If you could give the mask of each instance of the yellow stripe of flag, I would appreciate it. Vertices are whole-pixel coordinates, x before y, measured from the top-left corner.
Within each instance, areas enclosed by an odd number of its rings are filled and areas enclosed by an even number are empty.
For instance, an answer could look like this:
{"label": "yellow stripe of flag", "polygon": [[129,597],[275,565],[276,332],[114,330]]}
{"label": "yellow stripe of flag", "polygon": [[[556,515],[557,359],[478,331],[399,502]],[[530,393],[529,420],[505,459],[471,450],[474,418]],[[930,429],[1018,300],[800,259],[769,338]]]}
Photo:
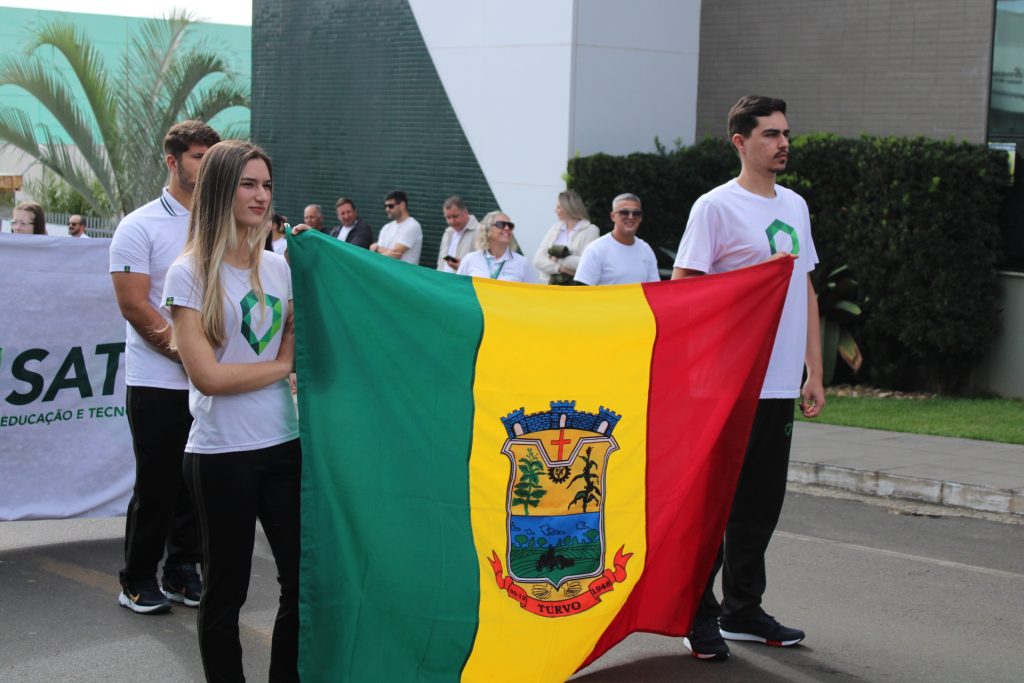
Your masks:
{"label": "yellow stripe of flag", "polygon": [[[466,681],[565,680],[581,664],[582,659],[567,661],[563,653],[588,653],[619,610],[642,571],[645,559],[645,472],[648,383],[656,323],[640,286],[603,287],[586,290],[512,285],[477,279],[473,282],[484,316],[484,330],[477,360],[474,387],[475,415],[470,467],[470,495],[474,540],[480,565],[479,629],[462,677]],[[624,581],[600,596],[600,604],[568,616],[546,617],[530,612],[498,586],[489,559],[495,552],[507,577],[507,563],[511,459],[501,451],[509,435],[499,418],[521,407],[528,414],[549,410],[551,401],[575,401],[577,410],[596,414],[601,405],[622,416],[613,434],[619,448],[609,456],[602,495],[604,506],[604,568],[613,569],[617,549],[631,554]],[[550,484],[543,504],[550,513],[567,499]],[[552,591],[551,583],[520,583],[528,593]],[[593,579],[579,581],[585,588]],[[579,437],[570,431],[566,438]]]}

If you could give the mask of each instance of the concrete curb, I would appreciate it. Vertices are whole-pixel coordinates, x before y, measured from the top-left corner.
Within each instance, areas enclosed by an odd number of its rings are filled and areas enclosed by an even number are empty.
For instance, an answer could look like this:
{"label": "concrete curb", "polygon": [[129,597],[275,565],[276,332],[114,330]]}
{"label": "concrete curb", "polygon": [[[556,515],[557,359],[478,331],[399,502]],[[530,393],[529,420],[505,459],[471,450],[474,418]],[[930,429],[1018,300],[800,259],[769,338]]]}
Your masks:
{"label": "concrete curb", "polygon": [[981,511],[1024,516],[1024,489],[1000,489],[983,486],[864,470],[825,464],[790,461],[788,478],[790,482],[835,488],[867,495],[917,501]]}

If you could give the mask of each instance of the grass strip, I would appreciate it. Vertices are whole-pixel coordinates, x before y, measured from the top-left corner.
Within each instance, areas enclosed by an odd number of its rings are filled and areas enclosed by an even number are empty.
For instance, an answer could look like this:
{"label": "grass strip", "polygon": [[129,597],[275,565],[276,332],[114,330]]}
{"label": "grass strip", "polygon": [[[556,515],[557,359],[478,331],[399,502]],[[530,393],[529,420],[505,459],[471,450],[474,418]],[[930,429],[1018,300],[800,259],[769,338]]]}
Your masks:
{"label": "grass strip", "polygon": [[[1024,401],[1011,399],[970,399],[939,397],[915,399],[836,396],[828,396],[824,410],[814,421],[828,424],[921,434],[963,438],[1024,445]],[[804,421],[797,408],[797,420]]]}

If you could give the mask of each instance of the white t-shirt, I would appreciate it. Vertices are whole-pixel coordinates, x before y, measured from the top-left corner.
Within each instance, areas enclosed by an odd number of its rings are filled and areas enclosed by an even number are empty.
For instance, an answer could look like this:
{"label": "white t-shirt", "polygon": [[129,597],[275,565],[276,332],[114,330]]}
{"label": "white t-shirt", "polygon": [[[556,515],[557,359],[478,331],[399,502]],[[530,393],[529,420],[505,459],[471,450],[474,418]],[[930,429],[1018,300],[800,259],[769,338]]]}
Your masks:
{"label": "white t-shirt", "polygon": [[789,189],[775,184],[775,198],[765,198],[747,191],[734,179],[703,195],[693,205],[674,266],[714,274],[762,263],[774,253],[785,251],[797,255],[781,319],[760,398],[794,398],[799,397],[807,339],[807,274],[813,270],[818,260],[812,237],[807,205],[801,197]]}
{"label": "white t-shirt", "polygon": [[287,249],[287,238],[283,236],[281,237],[272,239],[271,244],[273,252],[280,255],[284,255]]}
{"label": "white t-shirt", "polygon": [[354,227],[354,223],[353,225],[348,227],[342,226],[339,231],[339,233],[336,238],[341,241],[345,241],[350,233]]}
{"label": "white t-shirt", "polygon": [[649,245],[642,239],[636,238],[632,245],[624,245],[608,233],[589,244],[583,253],[574,277],[576,281],[589,285],[631,284],[660,281],[655,254]]}
{"label": "white t-shirt", "polygon": [[497,260],[486,250],[473,251],[462,258],[458,271],[459,274],[475,277],[496,279],[504,281],[521,282],[527,281],[526,266],[527,262],[524,256],[507,249],[504,255]]}
{"label": "white t-shirt", "polygon": [[400,223],[392,221],[385,225],[381,230],[378,241],[379,245],[392,249],[397,243],[408,247],[399,260],[415,264],[419,263],[422,244],[422,230],[420,224],[410,216]]}
{"label": "white t-shirt", "polygon": [[[185,452],[204,454],[254,450],[269,447],[298,438],[298,423],[288,381],[283,379],[255,391],[230,395],[206,396],[189,383],[190,410],[194,418]],[[276,359],[280,347],[283,327],[288,315],[292,297],[289,265],[282,256],[263,251],[260,261],[259,273],[267,307],[259,306],[250,283],[250,270],[240,270],[223,263],[220,268],[225,304],[224,325],[226,337],[224,344],[214,350],[218,361],[227,364],[260,362]],[[191,259],[183,256],[173,264],[168,272],[164,292],[165,307],[178,306],[201,310],[203,292],[194,275]]]}
{"label": "white t-shirt", "polygon": [[[190,212],[183,206],[164,188],[160,197],[144,205],[126,216],[120,223],[113,236],[109,252],[111,273],[120,272],[142,273],[150,277],[148,302],[170,322],[169,313],[161,307],[165,276],[169,267],[182,251],[186,240]],[[189,387],[187,376],[181,364],[163,355],[140,335],[130,323],[126,323],[126,385],[185,390]]]}

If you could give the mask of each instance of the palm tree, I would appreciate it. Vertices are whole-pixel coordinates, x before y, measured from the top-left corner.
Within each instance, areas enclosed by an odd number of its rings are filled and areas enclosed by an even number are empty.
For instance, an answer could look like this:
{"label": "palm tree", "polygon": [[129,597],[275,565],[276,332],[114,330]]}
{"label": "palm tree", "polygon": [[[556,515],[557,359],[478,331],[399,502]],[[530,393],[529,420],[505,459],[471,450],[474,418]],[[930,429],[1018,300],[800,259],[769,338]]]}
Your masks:
{"label": "palm tree", "polygon": [[[164,133],[177,121],[189,118],[207,120],[230,106],[249,106],[248,85],[238,82],[222,58],[202,45],[185,46],[185,41],[196,22],[185,12],[175,12],[163,19],[147,20],[129,46],[117,77],[82,32],[65,19],[42,24],[32,35],[25,56],[10,56],[0,59],[0,85],[14,85],[28,92],[52,114],[77,152],[76,156],[53,130],[43,129],[41,146],[31,119],[24,111],[0,104],[0,143],[12,144],[64,179],[100,216],[111,211],[126,214],[158,194],[167,173],[160,150]],[[49,69],[39,51],[48,46],[64,57],[77,83]]]}

